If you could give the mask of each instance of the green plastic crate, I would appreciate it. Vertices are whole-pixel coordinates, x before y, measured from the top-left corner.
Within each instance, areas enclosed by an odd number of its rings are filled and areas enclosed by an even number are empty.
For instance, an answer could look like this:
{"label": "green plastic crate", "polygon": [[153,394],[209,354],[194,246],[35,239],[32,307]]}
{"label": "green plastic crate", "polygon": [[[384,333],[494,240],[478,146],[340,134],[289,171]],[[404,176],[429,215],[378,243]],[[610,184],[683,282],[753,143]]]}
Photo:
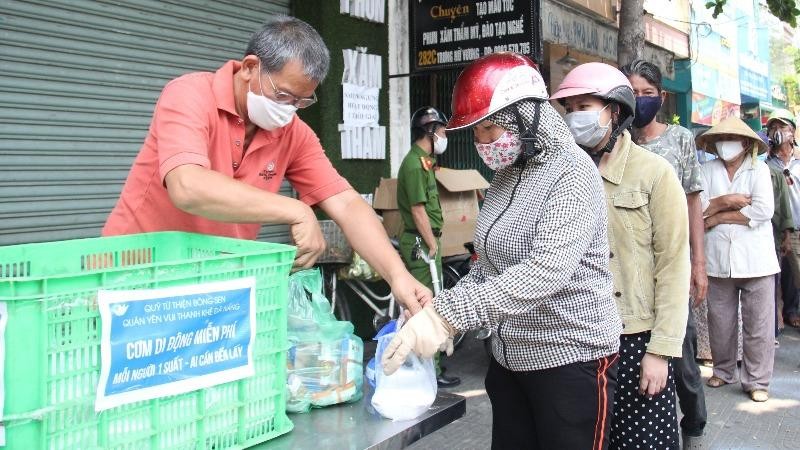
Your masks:
{"label": "green plastic crate", "polygon": [[[9,318],[5,334],[5,397],[4,420],[7,450],[60,449],[241,449],[275,437],[293,429],[285,413],[285,352],[288,348],[286,310],[287,282],[295,251],[292,246],[176,232],[164,232],[0,247],[0,301],[7,302]],[[131,404],[95,413],[94,402],[100,370],[101,323],[96,303],[97,289],[146,289],[232,279],[253,275],[257,281],[256,306],[257,332],[253,354],[256,373],[253,377],[184,394]]]}

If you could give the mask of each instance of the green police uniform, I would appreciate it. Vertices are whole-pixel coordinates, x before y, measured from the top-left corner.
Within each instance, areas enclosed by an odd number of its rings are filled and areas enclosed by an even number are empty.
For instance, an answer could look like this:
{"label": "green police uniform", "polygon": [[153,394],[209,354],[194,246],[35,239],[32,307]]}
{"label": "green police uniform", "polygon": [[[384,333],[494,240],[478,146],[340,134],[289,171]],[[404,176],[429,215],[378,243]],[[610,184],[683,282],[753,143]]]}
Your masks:
{"label": "green police uniform", "polygon": [[[421,237],[416,228],[411,211],[413,205],[424,204],[430,224],[435,236],[439,234],[443,225],[442,213],[434,170],[435,159],[421,148],[415,144],[403,160],[398,173],[397,201],[399,210],[404,224],[404,230],[399,239],[401,257],[412,275],[419,281],[433,290],[432,278],[430,272],[429,265],[421,259],[413,260],[411,253],[417,237]],[[441,248],[436,255],[437,269],[441,285]],[[428,253],[428,247],[422,239],[422,250]]]}

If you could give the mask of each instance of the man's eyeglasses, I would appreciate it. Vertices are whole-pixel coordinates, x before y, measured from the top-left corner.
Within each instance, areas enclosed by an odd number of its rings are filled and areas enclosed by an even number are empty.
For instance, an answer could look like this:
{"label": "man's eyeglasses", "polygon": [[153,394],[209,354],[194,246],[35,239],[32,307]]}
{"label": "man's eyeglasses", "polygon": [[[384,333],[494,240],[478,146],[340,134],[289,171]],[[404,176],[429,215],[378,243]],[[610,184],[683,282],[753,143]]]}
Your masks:
{"label": "man's eyeglasses", "polygon": [[273,90],[274,100],[277,103],[285,105],[292,105],[299,109],[307,108],[317,102],[317,97],[315,91],[311,97],[306,97],[300,98],[288,93],[280,91],[277,89],[268,72],[266,73]]}

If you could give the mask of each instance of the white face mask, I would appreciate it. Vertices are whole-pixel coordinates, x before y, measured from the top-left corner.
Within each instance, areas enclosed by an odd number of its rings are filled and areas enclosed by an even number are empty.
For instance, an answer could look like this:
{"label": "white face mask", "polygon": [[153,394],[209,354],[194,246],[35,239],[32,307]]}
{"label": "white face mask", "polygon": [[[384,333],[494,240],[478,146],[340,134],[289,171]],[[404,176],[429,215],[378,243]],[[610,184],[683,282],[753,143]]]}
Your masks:
{"label": "white face mask", "polygon": [[521,143],[518,136],[506,130],[496,141],[487,144],[483,144],[475,142],[474,144],[479,155],[485,164],[492,170],[498,170],[514,163],[518,158],[521,152]]}
{"label": "white face mask", "polygon": [[605,125],[600,125],[600,114],[608,105],[602,109],[597,111],[576,111],[565,115],[565,121],[573,135],[577,144],[583,147],[591,149],[595,148],[602,140],[606,135],[610,127],[611,120]]}
{"label": "white face mask", "polygon": [[448,141],[446,137],[442,137],[434,134],[435,135],[433,147],[434,154],[439,155],[443,154],[446,150]]}
{"label": "white face mask", "polygon": [[741,141],[718,141],[715,145],[718,155],[722,160],[727,161],[731,161],[737,158],[744,150],[743,145]]}
{"label": "white face mask", "polygon": [[[290,123],[297,109],[294,105],[280,104],[265,96],[256,94],[249,90],[248,84],[247,100],[248,116],[250,121],[262,129],[269,131],[284,127]],[[261,71],[259,66],[259,86],[261,86]]]}

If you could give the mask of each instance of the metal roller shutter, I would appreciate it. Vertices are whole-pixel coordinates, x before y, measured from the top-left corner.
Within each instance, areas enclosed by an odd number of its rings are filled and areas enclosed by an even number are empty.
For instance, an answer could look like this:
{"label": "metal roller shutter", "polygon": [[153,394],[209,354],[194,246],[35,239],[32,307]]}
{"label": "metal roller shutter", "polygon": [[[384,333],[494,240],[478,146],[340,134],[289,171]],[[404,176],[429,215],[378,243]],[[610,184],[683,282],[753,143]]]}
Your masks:
{"label": "metal roller shutter", "polygon": [[[14,1],[0,0],[0,173],[0,245],[97,236],[122,187],[131,164],[144,139],[158,94],[167,81],[186,72],[216,70],[226,59],[240,59],[250,34],[272,14],[289,12],[289,0],[109,0],[105,1],[69,0]],[[286,243],[288,235],[286,226],[264,226],[260,238]],[[283,193],[291,196],[291,189],[286,183]]]}

